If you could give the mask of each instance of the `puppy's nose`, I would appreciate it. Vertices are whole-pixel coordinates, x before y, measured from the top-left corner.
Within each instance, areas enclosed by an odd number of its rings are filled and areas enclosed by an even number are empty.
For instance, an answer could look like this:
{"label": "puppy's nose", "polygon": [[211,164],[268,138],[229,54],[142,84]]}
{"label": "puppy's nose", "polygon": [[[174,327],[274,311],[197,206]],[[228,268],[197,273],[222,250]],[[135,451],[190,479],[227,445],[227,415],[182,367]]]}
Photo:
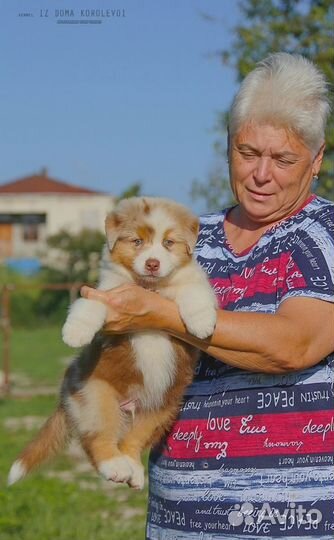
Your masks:
{"label": "puppy's nose", "polygon": [[156,271],[159,269],[160,265],[160,260],[151,258],[146,260],[145,265],[146,269],[152,272]]}

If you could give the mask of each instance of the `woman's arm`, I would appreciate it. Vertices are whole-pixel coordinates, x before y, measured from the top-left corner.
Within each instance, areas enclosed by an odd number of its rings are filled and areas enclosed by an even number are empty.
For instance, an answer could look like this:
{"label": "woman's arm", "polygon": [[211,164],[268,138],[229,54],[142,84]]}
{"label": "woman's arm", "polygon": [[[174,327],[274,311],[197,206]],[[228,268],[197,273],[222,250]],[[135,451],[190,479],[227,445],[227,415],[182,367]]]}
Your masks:
{"label": "woman's arm", "polygon": [[166,299],[155,293],[132,284],[121,286],[106,292],[85,287],[82,290],[82,295],[87,298],[101,301],[107,305],[108,309],[107,323],[105,327],[106,332],[120,333],[141,331],[151,329],[164,331],[173,336],[195,346],[227,364],[242,369],[267,373],[282,373],[300,370],[316,364],[334,349],[334,306],[328,302],[306,298],[294,298],[286,300],[275,314],[218,311],[217,322],[214,334],[206,340],[200,340],[188,333],[180,317],[177,306],[173,301]]}

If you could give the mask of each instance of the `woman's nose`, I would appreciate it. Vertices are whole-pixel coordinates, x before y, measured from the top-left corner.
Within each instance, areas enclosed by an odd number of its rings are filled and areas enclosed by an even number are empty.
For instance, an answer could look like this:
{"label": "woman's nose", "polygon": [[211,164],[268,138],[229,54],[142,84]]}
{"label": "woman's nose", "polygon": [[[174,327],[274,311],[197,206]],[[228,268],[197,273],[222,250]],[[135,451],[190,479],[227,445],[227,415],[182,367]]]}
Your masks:
{"label": "woman's nose", "polygon": [[254,171],[254,176],[255,180],[259,183],[263,183],[267,182],[271,180],[272,159],[269,157],[263,157],[263,156],[258,158],[256,167]]}

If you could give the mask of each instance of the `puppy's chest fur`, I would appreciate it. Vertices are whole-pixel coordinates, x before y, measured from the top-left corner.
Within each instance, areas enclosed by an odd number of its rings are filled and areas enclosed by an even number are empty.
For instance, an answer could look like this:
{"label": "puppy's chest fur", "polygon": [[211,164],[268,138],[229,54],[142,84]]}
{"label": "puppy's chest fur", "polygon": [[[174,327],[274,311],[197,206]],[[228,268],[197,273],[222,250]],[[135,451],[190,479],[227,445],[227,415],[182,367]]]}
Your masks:
{"label": "puppy's chest fur", "polygon": [[118,394],[120,402],[129,400],[133,400],[137,406],[144,410],[154,410],[166,405],[180,389],[191,382],[194,364],[197,354],[191,346],[174,340],[163,333],[151,332],[145,332],[131,335],[108,337],[102,334],[97,335],[93,341],[70,366],[67,372],[63,387],[63,396],[66,402],[70,394],[85,392],[86,381],[94,379],[104,380],[114,388]]}
{"label": "puppy's chest fur", "polygon": [[136,366],[143,376],[143,390],[139,392],[139,399],[142,407],[150,409],[162,406],[164,396],[168,389],[172,386],[175,381],[177,366],[176,352],[170,339],[165,335],[161,333],[152,333],[148,332],[134,335],[129,339],[133,350]]}

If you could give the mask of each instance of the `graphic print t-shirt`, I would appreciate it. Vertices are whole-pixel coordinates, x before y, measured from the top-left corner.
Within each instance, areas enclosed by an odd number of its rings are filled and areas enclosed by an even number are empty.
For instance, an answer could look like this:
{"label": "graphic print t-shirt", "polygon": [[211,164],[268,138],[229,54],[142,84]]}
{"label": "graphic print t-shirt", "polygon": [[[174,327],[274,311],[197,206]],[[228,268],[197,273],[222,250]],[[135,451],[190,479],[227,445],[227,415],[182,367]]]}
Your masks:
{"label": "graphic print t-shirt", "polygon": [[[187,390],[181,413],[166,440],[150,454],[150,490],[147,538],[154,540],[195,540],[275,538],[317,538],[327,540],[334,539],[334,493],[332,488],[334,477],[334,356],[329,356],[317,365],[307,370],[279,375],[252,373],[232,368],[203,354],[198,365],[194,382]],[[227,212],[203,216],[196,252],[197,260],[206,271],[215,290],[220,309],[273,314],[289,298],[300,296],[334,302],[334,204],[313,195],[300,211],[267,231],[255,246],[240,254],[234,253],[225,236],[224,223]]]}

